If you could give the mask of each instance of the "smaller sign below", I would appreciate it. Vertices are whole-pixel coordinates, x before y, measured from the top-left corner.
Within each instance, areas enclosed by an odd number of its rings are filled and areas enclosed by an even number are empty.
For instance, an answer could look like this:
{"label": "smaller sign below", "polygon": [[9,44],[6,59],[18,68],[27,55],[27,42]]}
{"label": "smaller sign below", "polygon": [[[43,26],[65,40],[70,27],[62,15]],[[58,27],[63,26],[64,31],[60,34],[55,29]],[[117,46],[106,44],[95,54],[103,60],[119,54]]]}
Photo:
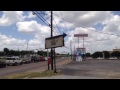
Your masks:
{"label": "smaller sign below", "polygon": [[85,54],[86,50],[85,48],[77,48],[77,51],[79,51],[83,54]]}

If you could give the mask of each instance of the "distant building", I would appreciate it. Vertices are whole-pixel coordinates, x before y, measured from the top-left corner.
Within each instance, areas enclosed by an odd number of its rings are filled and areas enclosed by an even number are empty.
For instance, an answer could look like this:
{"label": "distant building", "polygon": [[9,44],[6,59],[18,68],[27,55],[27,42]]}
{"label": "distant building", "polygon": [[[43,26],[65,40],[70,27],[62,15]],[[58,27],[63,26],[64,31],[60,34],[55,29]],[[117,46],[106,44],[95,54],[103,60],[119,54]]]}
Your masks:
{"label": "distant building", "polygon": [[113,49],[113,51],[119,51],[120,53],[120,49]]}
{"label": "distant building", "polygon": [[114,51],[109,51],[107,52],[112,53]]}

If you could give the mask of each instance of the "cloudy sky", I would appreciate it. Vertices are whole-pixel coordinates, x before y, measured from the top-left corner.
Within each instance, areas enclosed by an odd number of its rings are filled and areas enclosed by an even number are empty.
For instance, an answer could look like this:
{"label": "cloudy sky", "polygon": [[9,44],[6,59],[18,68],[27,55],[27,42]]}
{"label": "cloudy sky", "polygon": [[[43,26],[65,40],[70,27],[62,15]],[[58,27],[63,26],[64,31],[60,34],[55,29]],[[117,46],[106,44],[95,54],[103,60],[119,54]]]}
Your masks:
{"label": "cloudy sky", "polygon": [[[64,47],[60,47],[56,49],[56,52],[61,53],[70,52],[70,40],[72,44],[72,50],[74,50],[74,46],[76,49],[78,46],[78,38],[74,37],[74,34],[81,34],[83,33],[88,34],[88,37],[85,37],[84,45],[86,49],[86,52],[88,52],[92,53],[96,51],[101,51],[106,50],[111,51],[115,48],[120,48],[120,12],[118,11],[53,11],[53,21],[54,33],[53,31],[54,36],[58,35],[63,34],[63,32],[67,34],[67,37],[65,37],[65,45]],[[45,48],[45,38],[51,37],[50,36],[50,27],[47,25],[50,24],[50,11],[38,11],[36,12],[44,18],[45,24],[39,17],[38,19],[37,15],[33,15],[32,11],[1,11],[0,14],[0,51],[1,51],[6,47],[10,49],[17,50],[26,50],[27,44],[28,42],[28,50],[39,49]],[[81,37],[79,40],[79,47],[83,48],[83,40]]]}

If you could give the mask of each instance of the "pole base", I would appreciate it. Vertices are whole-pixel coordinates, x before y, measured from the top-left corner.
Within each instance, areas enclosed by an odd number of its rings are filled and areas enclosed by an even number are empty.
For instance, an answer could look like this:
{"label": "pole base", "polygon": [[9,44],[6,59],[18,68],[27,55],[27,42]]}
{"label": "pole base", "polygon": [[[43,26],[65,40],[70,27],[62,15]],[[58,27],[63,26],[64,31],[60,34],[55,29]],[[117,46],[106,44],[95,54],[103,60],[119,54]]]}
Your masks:
{"label": "pole base", "polygon": [[54,69],[54,73],[57,73],[56,69],[55,71]]}

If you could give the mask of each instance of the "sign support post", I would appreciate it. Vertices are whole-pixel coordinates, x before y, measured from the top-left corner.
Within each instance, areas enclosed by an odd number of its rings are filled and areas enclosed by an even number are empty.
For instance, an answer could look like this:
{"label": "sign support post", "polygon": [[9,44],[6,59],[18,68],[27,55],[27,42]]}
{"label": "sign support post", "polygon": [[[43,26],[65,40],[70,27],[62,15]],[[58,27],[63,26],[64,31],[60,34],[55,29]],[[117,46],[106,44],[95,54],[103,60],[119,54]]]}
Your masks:
{"label": "sign support post", "polygon": [[[54,73],[57,73],[57,71],[56,71],[56,59],[55,59],[55,49],[56,47],[61,47],[64,46],[64,37],[66,37],[68,35],[64,33],[63,33],[63,35],[58,35],[59,36],[49,37],[49,38],[45,38],[45,49],[53,48],[54,49],[54,52],[53,52],[53,49],[52,51],[54,55],[54,57],[53,57],[54,59],[53,60],[54,60]],[[51,64],[52,64],[52,58],[51,58]],[[49,66],[48,69],[49,69]],[[51,69],[53,69],[51,68]],[[52,55],[53,56],[53,55]]]}
{"label": "sign support post", "polygon": [[54,50],[54,73],[57,73],[56,68],[56,63],[55,52],[55,47]]}

